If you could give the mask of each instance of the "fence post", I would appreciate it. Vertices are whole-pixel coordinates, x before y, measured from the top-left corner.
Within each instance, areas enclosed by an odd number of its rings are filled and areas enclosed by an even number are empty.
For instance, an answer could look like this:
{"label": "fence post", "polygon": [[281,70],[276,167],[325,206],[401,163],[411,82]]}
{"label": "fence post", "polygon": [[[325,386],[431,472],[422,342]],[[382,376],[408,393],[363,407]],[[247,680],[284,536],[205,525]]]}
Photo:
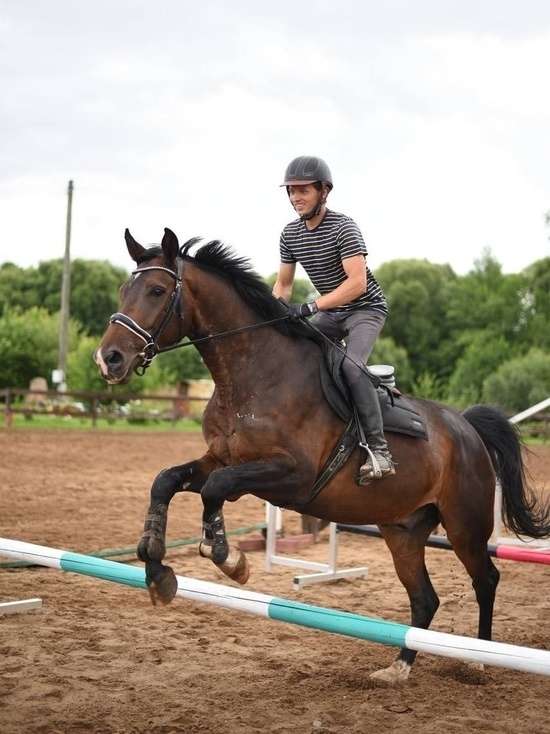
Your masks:
{"label": "fence post", "polygon": [[7,388],[6,393],[6,427],[11,428],[13,424],[13,411],[11,410],[12,400],[12,392],[11,388]]}
{"label": "fence post", "polygon": [[98,407],[98,399],[94,397],[92,404],[92,424],[95,429],[97,423]]}

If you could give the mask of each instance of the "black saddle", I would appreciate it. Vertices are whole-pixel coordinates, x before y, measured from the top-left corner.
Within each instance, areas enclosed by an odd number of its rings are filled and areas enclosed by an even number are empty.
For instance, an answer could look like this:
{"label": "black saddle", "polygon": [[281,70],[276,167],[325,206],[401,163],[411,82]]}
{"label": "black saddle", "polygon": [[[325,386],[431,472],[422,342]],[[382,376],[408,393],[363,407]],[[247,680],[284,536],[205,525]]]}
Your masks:
{"label": "black saddle", "polygon": [[[320,375],[323,392],[328,402],[337,415],[347,422],[347,426],[317,478],[308,497],[299,504],[285,504],[286,508],[301,511],[302,507],[312,501],[322,490],[333,476],[344,466],[360,441],[360,432],[346,382],[342,372],[342,364],[345,357],[345,351],[326,341],[322,346],[325,359],[320,359]],[[383,385],[379,377],[367,369],[364,379],[371,379],[376,389],[380,401],[385,431],[392,431],[428,440],[428,434],[424,421],[405,398],[397,391]],[[355,480],[359,485],[360,477],[357,470]]]}
{"label": "black saddle", "polygon": [[[418,413],[400,392],[382,383],[380,377],[367,369],[364,379],[370,379],[374,385],[379,399],[383,418],[384,430],[401,433],[428,440],[428,434],[426,425]],[[326,342],[324,349],[324,358],[321,362],[320,371],[321,383],[325,397],[337,415],[345,421],[350,421],[353,414],[352,403],[347,384],[342,372],[342,366],[345,355],[344,350]]]}

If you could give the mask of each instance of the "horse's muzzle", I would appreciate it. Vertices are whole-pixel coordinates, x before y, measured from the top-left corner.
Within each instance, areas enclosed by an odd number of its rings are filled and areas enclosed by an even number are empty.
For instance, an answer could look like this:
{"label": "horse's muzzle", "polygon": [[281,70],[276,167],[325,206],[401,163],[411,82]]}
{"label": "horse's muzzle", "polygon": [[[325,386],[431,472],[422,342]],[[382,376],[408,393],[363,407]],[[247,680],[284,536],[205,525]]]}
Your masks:
{"label": "horse's muzzle", "polygon": [[107,351],[103,356],[103,351],[100,346],[93,354],[93,359],[99,367],[99,371],[102,378],[110,385],[125,384],[129,382],[132,378],[133,364],[128,362],[120,351],[114,349]]}

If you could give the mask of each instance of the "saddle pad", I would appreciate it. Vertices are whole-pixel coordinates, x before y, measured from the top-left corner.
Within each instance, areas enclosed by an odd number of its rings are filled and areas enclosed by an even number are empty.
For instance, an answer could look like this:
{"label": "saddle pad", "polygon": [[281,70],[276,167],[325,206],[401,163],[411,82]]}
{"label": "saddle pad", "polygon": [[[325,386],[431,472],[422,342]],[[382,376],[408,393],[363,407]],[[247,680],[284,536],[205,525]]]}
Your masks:
{"label": "saddle pad", "polygon": [[[380,402],[384,426],[384,430],[401,433],[428,440],[428,433],[425,423],[411,404],[403,396],[390,392],[387,388],[379,387],[379,380],[374,374],[371,379],[375,385]],[[345,354],[332,346],[327,346],[324,351],[324,358],[320,363],[320,378],[325,397],[332,408],[344,421],[350,421],[352,410],[348,390],[344,379],[341,373],[341,367]],[[370,379],[366,374],[365,379]]]}

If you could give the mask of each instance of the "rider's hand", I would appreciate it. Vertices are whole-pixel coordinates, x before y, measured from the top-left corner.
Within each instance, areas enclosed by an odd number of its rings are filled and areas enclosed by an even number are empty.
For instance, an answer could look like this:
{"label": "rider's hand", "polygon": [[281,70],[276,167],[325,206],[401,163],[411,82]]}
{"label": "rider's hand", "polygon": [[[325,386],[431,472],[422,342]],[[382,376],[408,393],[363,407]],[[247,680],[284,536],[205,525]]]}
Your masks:
{"label": "rider's hand", "polygon": [[296,320],[314,315],[319,309],[314,301],[309,303],[295,304],[290,304],[288,312],[289,318],[292,320]]}

